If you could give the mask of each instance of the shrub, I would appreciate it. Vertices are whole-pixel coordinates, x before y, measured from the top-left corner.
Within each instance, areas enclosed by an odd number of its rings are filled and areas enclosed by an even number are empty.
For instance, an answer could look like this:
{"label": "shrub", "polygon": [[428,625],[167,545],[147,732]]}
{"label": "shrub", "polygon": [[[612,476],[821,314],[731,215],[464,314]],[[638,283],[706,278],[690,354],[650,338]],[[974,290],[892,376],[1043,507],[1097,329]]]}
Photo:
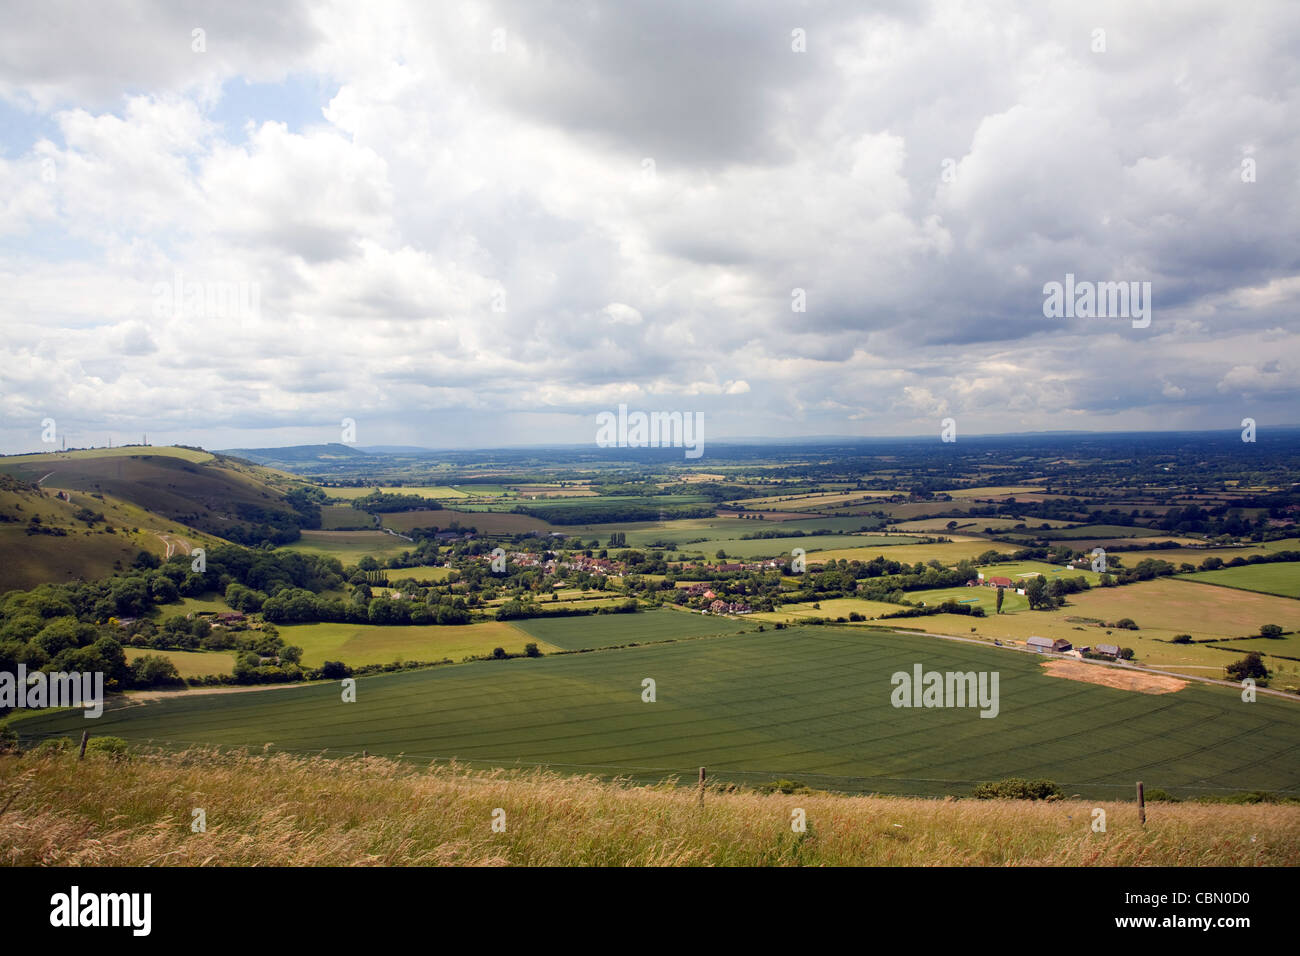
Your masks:
{"label": "shrub", "polygon": [[320,678],[332,680],[346,678],[352,674],[352,670],[349,666],[342,662],[334,661],[324,661],[318,672]]}
{"label": "shrub", "polygon": [[127,741],[123,738],[111,736],[104,736],[100,737],[90,737],[86,747],[86,754],[102,755],[115,760],[126,759],[128,750]]}
{"label": "shrub", "polygon": [[1116,622],[1114,626],[1118,629],[1139,630],[1139,626],[1130,618],[1123,618]]}
{"label": "shrub", "polygon": [[1001,781],[981,783],[974,788],[974,796],[980,799],[1009,799],[1048,800],[1060,799],[1063,795],[1060,787],[1053,782],[1045,779],[1027,780],[1020,778],[1008,778]]}
{"label": "shrub", "polygon": [[75,744],[70,737],[61,737],[59,738],[50,738],[42,741],[30,751],[33,756],[40,757],[54,756],[71,750]]}
{"label": "shrub", "polygon": [[1192,636],[1188,634],[1180,634],[1173,637],[1171,643],[1176,644],[1191,644],[1193,641]]}

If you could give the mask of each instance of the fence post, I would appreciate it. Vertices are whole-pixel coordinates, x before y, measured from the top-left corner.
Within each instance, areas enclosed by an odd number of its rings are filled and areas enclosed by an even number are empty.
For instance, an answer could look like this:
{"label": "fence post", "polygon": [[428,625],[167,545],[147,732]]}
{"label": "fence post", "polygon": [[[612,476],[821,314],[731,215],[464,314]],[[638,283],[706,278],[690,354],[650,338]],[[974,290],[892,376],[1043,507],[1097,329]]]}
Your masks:
{"label": "fence post", "polygon": [[700,806],[703,806],[705,791],[706,768],[702,766],[699,769],[699,785],[698,802]]}
{"label": "fence post", "polygon": [[89,736],[88,730],[83,730],[80,742],[79,755],[78,760],[84,759],[84,758]]}
{"label": "fence post", "polygon": [[1144,785],[1140,780],[1136,785],[1136,792],[1140,825],[1145,826],[1146,820],[1144,794]]}

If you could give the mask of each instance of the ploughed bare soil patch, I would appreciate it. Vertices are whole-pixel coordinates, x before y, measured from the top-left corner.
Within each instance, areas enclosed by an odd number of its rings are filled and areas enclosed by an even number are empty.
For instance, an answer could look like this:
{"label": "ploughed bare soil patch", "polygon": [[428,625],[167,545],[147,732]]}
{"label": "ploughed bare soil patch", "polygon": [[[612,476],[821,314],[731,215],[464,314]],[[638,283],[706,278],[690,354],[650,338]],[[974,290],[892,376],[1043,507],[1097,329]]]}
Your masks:
{"label": "ploughed bare soil patch", "polygon": [[1163,694],[1176,692],[1187,686],[1187,681],[1167,676],[1125,671],[1106,666],[1066,660],[1043,661],[1043,666],[1049,676],[1081,681],[1126,690],[1150,694]]}

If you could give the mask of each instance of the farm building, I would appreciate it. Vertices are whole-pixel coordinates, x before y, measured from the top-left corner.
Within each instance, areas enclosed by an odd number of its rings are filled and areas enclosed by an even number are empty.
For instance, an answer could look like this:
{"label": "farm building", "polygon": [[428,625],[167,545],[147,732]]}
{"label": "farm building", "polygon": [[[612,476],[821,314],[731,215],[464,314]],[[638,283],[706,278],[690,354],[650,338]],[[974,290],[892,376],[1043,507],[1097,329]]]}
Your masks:
{"label": "farm building", "polygon": [[1095,652],[1113,658],[1118,658],[1120,654],[1120,649],[1117,645],[1103,644],[1098,644],[1095,649]]}
{"label": "farm building", "polygon": [[1052,639],[1039,636],[1031,636],[1025,643],[1031,649],[1043,653],[1062,653],[1072,650],[1072,646],[1070,642],[1063,639]]}

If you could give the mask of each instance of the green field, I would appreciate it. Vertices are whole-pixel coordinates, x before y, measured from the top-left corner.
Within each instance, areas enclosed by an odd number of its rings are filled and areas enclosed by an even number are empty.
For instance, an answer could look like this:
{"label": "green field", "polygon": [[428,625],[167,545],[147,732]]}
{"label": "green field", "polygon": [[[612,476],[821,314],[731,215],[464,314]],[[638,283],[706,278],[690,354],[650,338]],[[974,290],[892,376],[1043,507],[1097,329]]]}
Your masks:
{"label": "green field", "polygon": [[420,566],[415,567],[396,569],[390,569],[386,571],[389,581],[394,582],[404,580],[409,578],[418,582],[434,582],[446,580],[453,573],[452,569],[441,567],[428,567]]}
{"label": "green field", "polygon": [[[428,498],[445,500],[466,498],[468,495],[449,486],[379,486],[378,490],[382,493],[412,495]],[[372,487],[326,487],[322,489],[329,497],[348,501],[368,496],[377,489]]]}
{"label": "green field", "polygon": [[338,558],[345,564],[354,564],[366,554],[381,559],[413,549],[414,543],[381,531],[320,531],[308,530],[302,532],[300,539],[279,549],[296,551]]}
{"label": "green field", "polygon": [[1293,598],[1300,598],[1300,563],[1278,562],[1241,566],[1185,575],[1185,580]]}
{"label": "green field", "polygon": [[1100,583],[1101,574],[1091,570],[1090,564],[1086,563],[1073,569],[1045,562],[1031,561],[1009,562],[980,566],[976,569],[984,573],[986,577],[1008,577],[1019,587],[1031,580],[1033,575],[1041,575],[1049,582],[1056,578],[1069,578],[1084,577],[1093,587]]}
{"label": "green field", "polygon": [[[286,644],[303,648],[302,662],[306,666],[319,666],[326,660],[341,661],[351,666],[411,661],[436,662],[445,659],[459,661],[467,657],[491,654],[495,647],[501,646],[509,653],[522,653],[530,636],[507,623],[493,621],[459,626],[387,626],[340,623],[324,623],[281,625],[279,631]],[[540,647],[544,651],[556,648]]]}
{"label": "green field", "polygon": [[[978,781],[1013,776],[1053,779],[1071,796],[1125,798],[1137,779],[1175,794],[1264,790],[1300,793],[1300,704],[1265,696],[1245,706],[1235,690],[1193,684],[1172,695],[1147,695],[1046,676],[1036,656],[974,644],[845,628],[807,627],[609,651],[444,667],[358,679],[356,702],[342,703],[337,682],[243,694],[191,695],[105,711],[93,731],[171,747],[205,744],[310,753],[402,755],[422,761],[453,758],[483,765],[545,764],[568,771],[658,779],[673,775],[690,779],[701,765],[716,779],[757,782],[786,776],[831,789],[965,795]],[[996,719],[982,719],[975,708],[893,708],[890,675],[914,666],[940,671],[998,671],[1001,709]],[[79,734],[86,722],[80,713],[53,712],[13,722],[23,739]],[[641,700],[646,677],[656,680],[656,702]]]}
{"label": "green field", "polygon": [[[950,599],[959,603],[983,608],[987,614],[994,614],[996,610],[996,589],[982,586],[974,587],[960,587],[907,592],[907,598],[915,604],[924,604],[931,607],[941,604]],[[1007,614],[1029,609],[1027,597],[1016,594],[1014,589],[1004,589],[1003,613]]]}
{"label": "green field", "polygon": [[702,554],[712,559],[718,550],[724,550],[728,558],[745,559],[779,557],[788,557],[794,548],[801,548],[810,555],[815,552],[879,546],[888,557],[888,548],[915,544],[921,539],[902,535],[891,536],[867,534],[858,535],[838,534],[834,535],[808,535],[801,537],[742,540],[719,538],[693,544],[683,544],[677,549],[684,554]]}
{"label": "green field", "polygon": [[354,508],[349,505],[326,505],[321,507],[321,530],[348,530],[373,528],[376,524],[374,516]]}
{"label": "green field", "polygon": [[1159,531],[1140,527],[1113,525],[1084,525],[1040,531],[1033,531],[1034,522],[1028,522],[1033,536],[1051,539],[1104,538],[1118,539],[1155,537],[1164,535]]}
{"label": "green field", "polygon": [[231,652],[206,652],[126,648],[125,652],[128,663],[144,656],[160,656],[170,659],[176,666],[180,676],[187,679],[215,674],[228,674],[232,672],[235,664],[235,654]]}
{"label": "green field", "polygon": [[[1233,651],[1239,654],[1246,654],[1253,651],[1266,655],[1271,654],[1280,657],[1287,657],[1300,662],[1300,633],[1289,633],[1280,637],[1252,637],[1248,640],[1224,641],[1209,646]],[[1284,671],[1281,675],[1285,684],[1287,678],[1295,680],[1295,670],[1293,666],[1290,671]],[[1273,666],[1269,670],[1275,670]]]}
{"label": "green field", "polygon": [[568,618],[537,618],[514,622],[515,626],[541,641],[564,650],[577,650],[737,633],[754,629],[752,625],[721,617],[667,609],[659,609],[632,614],[602,615]]}

